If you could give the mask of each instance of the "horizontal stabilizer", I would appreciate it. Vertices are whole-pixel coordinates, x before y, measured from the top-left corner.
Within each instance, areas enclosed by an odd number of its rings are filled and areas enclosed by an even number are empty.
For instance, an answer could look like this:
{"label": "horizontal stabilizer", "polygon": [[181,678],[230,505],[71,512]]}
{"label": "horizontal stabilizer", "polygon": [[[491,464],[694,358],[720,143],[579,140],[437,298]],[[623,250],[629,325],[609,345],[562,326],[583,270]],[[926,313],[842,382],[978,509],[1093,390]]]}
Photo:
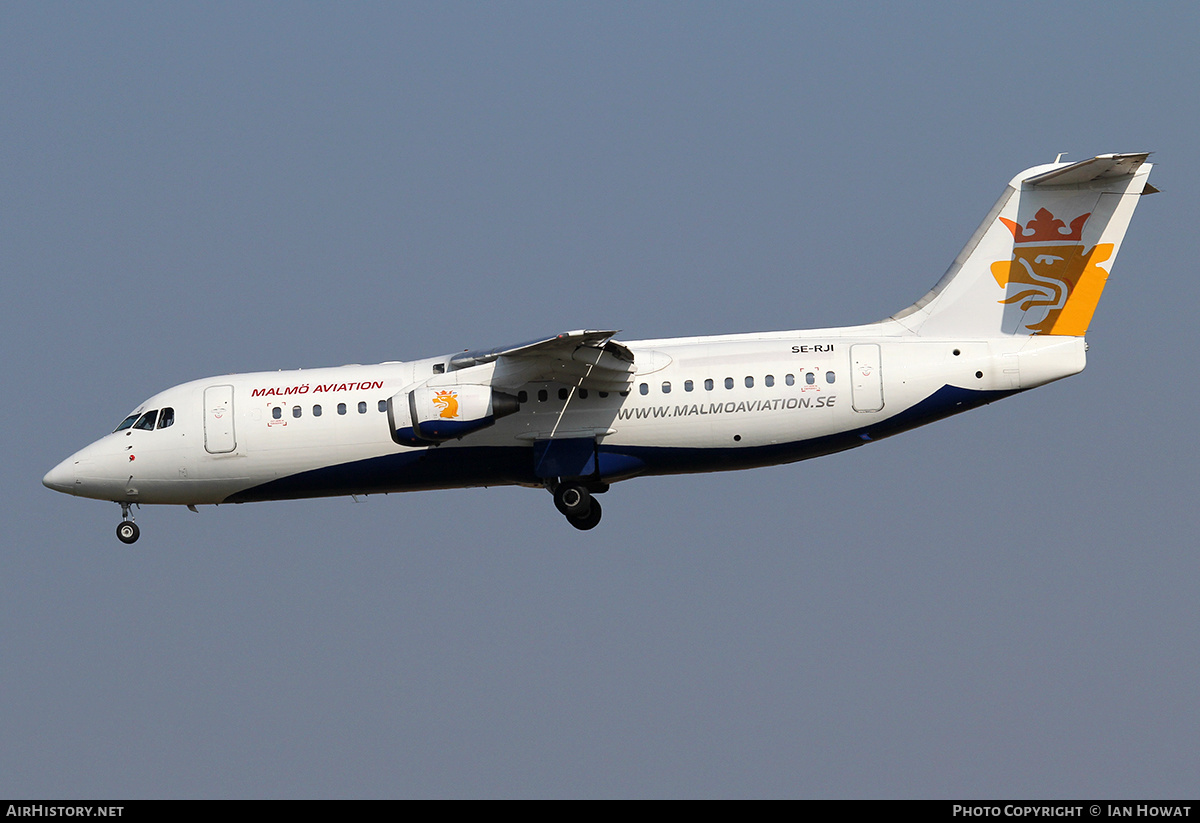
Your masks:
{"label": "horizontal stabilizer", "polygon": [[1099,180],[1127,176],[1135,173],[1150,155],[1149,151],[1139,153],[1113,154],[1102,155],[1033,176],[1024,180],[1026,186],[1055,186],[1084,184]]}

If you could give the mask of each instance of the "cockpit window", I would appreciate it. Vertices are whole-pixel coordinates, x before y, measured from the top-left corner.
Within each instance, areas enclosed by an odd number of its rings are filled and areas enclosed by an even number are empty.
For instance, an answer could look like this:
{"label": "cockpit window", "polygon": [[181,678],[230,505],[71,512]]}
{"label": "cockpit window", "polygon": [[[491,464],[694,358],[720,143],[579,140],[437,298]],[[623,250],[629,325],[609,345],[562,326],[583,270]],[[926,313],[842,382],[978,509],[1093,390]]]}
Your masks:
{"label": "cockpit window", "polygon": [[142,415],[133,426],[133,428],[143,430],[153,430],[158,410],[152,410]]}
{"label": "cockpit window", "polygon": [[128,429],[136,422],[139,416],[138,414],[133,414],[124,419],[113,431],[117,432]]}
{"label": "cockpit window", "polygon": [[171,426],[174,422],[174,412],[172,407],[164,407],[161,411],[157,426],[158,429],[163,429]]}

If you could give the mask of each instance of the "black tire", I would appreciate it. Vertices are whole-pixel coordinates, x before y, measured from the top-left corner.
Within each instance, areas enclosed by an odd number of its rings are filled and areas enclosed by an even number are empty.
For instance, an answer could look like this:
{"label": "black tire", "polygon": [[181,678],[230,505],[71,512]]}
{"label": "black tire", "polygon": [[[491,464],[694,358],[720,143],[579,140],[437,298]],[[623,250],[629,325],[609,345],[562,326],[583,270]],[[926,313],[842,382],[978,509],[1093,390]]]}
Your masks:
{"label": "black tire", "polygon": [[554,500],[556,508],[565,516],[571,519],[579,518],[587,515],[593,502],[590,494],[584,486],[574,483],[566,483],[559,486],[554,493]]}
{"label": "black tire", "polygon": [[118,525],[116,530],[117,536],[120,541],[126,544],[132,544],[136,542],[140,535],[140,530],[136,523],[129,521],[124,521]]}
{"label": "black tire", "polygon": [[593,498],[588,512],[581,517],[572,518],[568,516],[568,522],[577,529],[582,530],[589,530],[594,528],[600,521],[602,514],[602,508],[598,500]]}

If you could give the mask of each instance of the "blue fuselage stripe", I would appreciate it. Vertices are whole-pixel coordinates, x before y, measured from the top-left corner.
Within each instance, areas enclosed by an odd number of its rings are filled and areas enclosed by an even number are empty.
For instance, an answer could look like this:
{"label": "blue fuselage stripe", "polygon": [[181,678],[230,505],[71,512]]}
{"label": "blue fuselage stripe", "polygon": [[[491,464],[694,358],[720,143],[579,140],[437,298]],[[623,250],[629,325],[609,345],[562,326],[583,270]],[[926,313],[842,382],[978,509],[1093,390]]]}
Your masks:
{"label": "blue fuselage stripe", "polygon": [[[466,446],[436,447],[381,456],[309,470],[261,484],[231,495],[226,502],[237,502],[496,485],[539,485],[543,482],[535,471],[533,444],[527,445],[476,447]],[[707,448],[597,445],[600,480],[617,480],[642,474],[659,475],[745,469],[798,461],[849,449],[1010,396],[1018,391],[981,391],[945,386],[922,401],[894,416],[845,432],[793,442],[749,447]]]}

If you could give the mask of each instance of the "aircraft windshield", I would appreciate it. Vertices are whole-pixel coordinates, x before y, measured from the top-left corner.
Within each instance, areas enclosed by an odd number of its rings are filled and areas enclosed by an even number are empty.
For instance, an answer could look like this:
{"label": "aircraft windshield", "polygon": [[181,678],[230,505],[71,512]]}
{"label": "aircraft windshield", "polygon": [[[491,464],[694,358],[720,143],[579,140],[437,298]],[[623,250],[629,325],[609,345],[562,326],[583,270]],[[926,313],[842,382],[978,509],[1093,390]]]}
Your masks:
{"label": "aircraft windshield", "polygon": [[154,430],[157,417],[157,429],[163,429],[172,426],[175,421],[174,409],[170,407],[164,407],[161,411],[153,410],[140,414],[135,413],[124,419],[113,431],[118,432],[129,429]]}
{"label": "aircraft windshield", "polygon": [[134,429],[149,430],[153,430],[157,414],[157,409],[145,413],[140,417],[134,425]]}
{"label": "aircraft windshield", "polygon": [[114,430],[114,432],[118,432],[130,428],[137,420],[139,416],[138,414],[133,414],[124,419]]}

